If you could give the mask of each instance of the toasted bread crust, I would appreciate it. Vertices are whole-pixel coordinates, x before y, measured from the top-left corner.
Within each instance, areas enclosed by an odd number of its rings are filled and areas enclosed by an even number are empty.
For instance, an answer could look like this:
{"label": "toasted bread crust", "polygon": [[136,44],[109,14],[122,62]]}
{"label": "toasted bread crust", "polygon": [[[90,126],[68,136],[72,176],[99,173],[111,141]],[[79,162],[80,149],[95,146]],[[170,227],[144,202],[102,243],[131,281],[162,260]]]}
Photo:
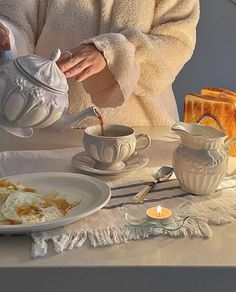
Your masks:
{"label": "toasted bread crust", "polygon": [[236,101],[236,93],[232,91],[221,88],[202,88],[200,94],[203,96],[208,95],[206,96],[217,97],[223,97],[221,98],[227,97],[229,99],[233,99],[231,100]]}

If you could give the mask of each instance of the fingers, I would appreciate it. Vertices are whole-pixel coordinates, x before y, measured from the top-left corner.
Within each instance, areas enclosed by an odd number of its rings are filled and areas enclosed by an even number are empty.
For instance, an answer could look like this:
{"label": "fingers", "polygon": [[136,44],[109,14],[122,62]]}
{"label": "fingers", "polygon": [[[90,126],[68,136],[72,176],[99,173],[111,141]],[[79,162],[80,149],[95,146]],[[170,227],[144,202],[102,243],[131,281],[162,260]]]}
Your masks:
{"label": "fingers", "polygon": [[57,62],[58,66],[61,70],[61,71],[65,73],[66,72],[75,66],[79,63],[83,61],[86,57],[87,56],[82,55],[78,55],[74,57],[70,58],[71,57],[67,55],[67,56],[63,58]]}
{"label": "fingers", "polygon": [[8,36],[9,34],[9,29],[4,25],[0,22],[0,29],[2,29]]}
{"label": "fingers", "polygon": [[73,77],[80,74],[87,68],[93,65],[93,59],[84,59],[84,60],[78,63],[73,67],[69,69],[69,70],[65,72],[66,77]]}
{"label": "fingers", "polygon": [[83,72],[76,77],[76,81],[80,82],[85,80],[95,74],[98,73],[95,67],[93,66],[91,66],[89,67],[84,70],[83,71]]}
{"label": "fingers", "polygon": [[68,78],[72,77],[76,77],[76,81],[82,81],[95,74],[103,70],[106,65],[106,61],[102,53],[93,45],[82,45],[76,49],[69,51],[64,52],[61,57],[57,63],[58,66],[65,75]]}

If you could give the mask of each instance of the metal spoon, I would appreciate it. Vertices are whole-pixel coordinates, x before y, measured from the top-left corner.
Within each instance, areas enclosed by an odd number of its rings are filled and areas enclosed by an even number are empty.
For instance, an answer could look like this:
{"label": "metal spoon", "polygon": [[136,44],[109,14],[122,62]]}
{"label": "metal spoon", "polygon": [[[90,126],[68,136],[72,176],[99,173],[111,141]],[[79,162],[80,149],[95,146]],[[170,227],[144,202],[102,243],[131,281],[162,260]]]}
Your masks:
{"label": "metal spoon", "polygon": [[168,166],[163,166],[154,174],[155,181],[146,186],[134,196],[131,200],[131,202],[136,203],[143,203],[144,199],[148,193],[158,182],[162,182],[166,181],[170,178],[173,173],[173,168]]}

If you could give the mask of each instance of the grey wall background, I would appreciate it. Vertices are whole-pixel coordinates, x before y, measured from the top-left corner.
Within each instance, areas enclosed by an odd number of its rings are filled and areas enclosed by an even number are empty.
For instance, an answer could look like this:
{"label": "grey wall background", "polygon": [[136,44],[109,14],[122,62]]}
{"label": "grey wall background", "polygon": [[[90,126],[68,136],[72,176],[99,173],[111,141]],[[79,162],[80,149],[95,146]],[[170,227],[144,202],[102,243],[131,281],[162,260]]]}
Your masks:
{"label": "grey wall background", "polygon": [[214,87],[221,87],[236,91],[236,5],[230,0],[200,0],[201,8],[201,14],[197,32],[197,45],[193,57],[185,66],[177,78],[174,84],[174,90],[180,115],[182,119],[183,111],[183,103],[185,94],[189,92],[199,92],[200,88],[205,86]]}

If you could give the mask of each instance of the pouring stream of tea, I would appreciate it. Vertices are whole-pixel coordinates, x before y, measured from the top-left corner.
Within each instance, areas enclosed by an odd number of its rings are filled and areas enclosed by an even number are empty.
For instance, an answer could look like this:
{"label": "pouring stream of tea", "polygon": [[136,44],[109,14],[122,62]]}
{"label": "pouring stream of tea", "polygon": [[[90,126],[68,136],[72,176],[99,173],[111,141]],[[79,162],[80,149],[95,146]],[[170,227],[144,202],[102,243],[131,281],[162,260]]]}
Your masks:
{"label": "pouring stream of tea", "polygon": [[106,135],[104,133],[104,122],[102,117],[100,113],[98,113],[97,117],[99,121],[101,129],[101,136],[102,136]]}

